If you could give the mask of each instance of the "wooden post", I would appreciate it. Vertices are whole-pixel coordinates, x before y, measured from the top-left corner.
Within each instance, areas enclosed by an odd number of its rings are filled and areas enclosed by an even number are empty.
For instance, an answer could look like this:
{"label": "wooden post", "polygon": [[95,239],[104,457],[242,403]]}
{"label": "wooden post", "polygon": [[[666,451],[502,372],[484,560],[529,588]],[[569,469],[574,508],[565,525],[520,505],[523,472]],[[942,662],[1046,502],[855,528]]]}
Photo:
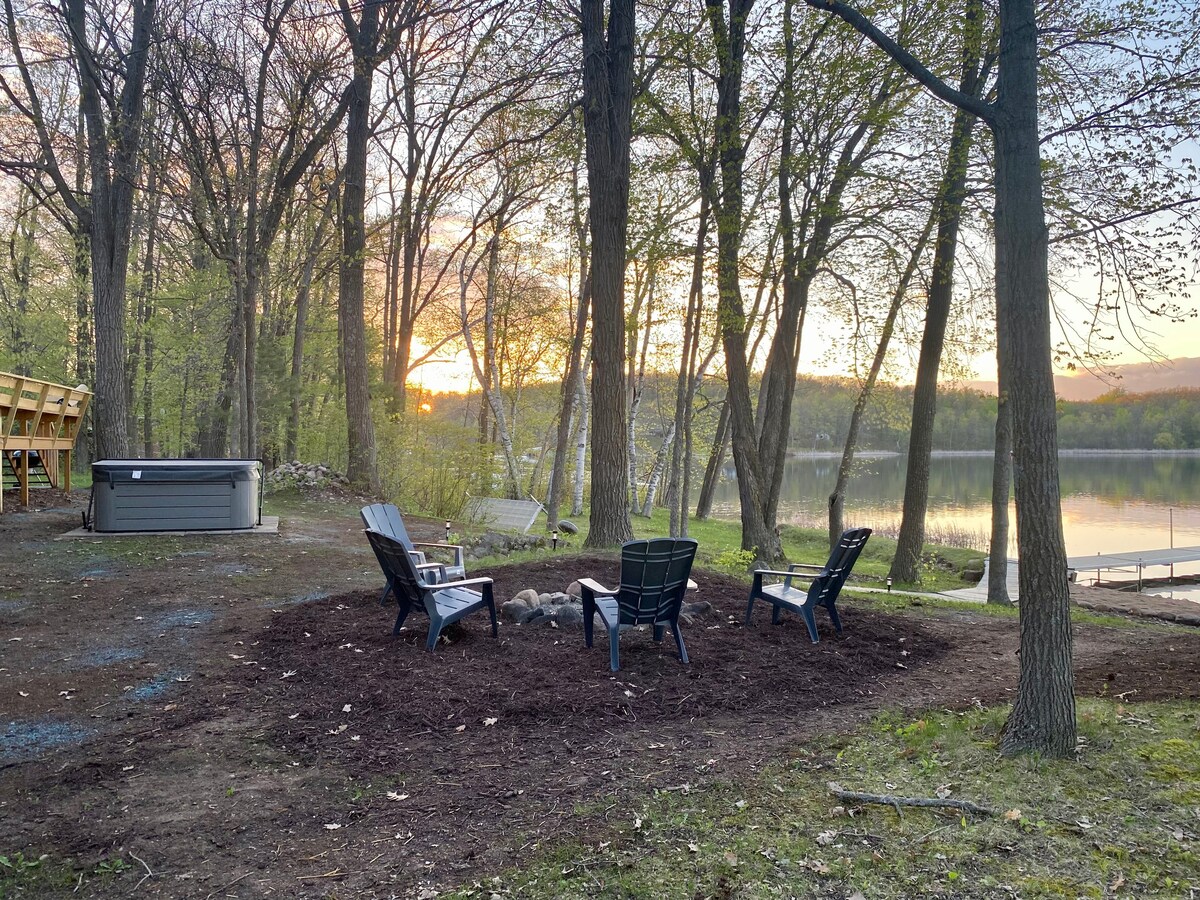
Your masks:
{"label": "wooden post", "polygon": [[[27,508],[29,505],[29,458],[31,451],[28,447],[22,451],[21,459],[20,489],[20,499],[23,506]],[[25,423],[26,434],[28,435],[29,422]]]}

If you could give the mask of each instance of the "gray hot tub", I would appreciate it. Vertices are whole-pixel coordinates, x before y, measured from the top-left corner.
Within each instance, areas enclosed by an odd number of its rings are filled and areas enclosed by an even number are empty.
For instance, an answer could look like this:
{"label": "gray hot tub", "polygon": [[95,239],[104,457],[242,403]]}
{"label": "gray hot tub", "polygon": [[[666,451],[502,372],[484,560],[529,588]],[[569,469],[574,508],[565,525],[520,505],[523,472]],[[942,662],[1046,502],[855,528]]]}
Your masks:
{"label": "gray hot tub", "polygon": [[153,460],[103,460],[92,463],[94,507],[92,529],[103,532],[250,529],[258,523],[260,511],[261,464],[256,460],[226,459],[157,459]]}

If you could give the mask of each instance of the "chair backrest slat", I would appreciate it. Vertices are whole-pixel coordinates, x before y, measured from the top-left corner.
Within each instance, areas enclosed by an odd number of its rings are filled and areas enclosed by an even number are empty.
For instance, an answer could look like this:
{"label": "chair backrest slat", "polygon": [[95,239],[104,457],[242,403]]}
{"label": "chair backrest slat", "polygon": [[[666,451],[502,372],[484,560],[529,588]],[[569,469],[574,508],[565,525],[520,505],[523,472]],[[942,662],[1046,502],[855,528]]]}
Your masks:
{"label": "chair backrest slat", "polygon": [[401,542],[375,529],[369,528],[365,530],[368,539],[392,585],[394,591],[406,593],[410,599],[419,603],[423,594],[429,587],[419,575],[407,550]]}
{"label": "chair backrest slat", "polygon": [[845,530],[827,561],[824,571],[809,586],[807,604],[823,605],[828,600],[837,597],[872,531],[869,527]]}
{"label": "chair backrest slat", "polygon": [[657,538],[627,542],[622,546],[621,580],[618,597],[621,624],[648,624],[667,621],[678,615],[698,545],[694,539]]}
{"label": "chair backrest slat", "polygon": [[413,546],[398,509],[394,504],[386,503],[377,503],[362,508],[360,513],[367,528],[383,534],[399,542],[408,550],[412,550]]}

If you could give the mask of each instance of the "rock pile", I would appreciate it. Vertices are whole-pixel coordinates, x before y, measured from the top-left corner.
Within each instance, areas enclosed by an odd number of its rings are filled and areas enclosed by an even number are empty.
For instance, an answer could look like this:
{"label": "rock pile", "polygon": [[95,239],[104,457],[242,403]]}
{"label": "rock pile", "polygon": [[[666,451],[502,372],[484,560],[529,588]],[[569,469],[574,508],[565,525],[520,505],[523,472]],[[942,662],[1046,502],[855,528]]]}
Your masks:
{"label": "rock pile", "polygon": [[265,484],[268,489],[324,489],[336,486],[345,488],[350,483],[344,474],[336,472],[326,464],[306,464],[299,461],[293,461],[275,468],[264,477]]}
{"label": "rock pile", "polygon": [[477,538],[473,538],[469,547],[464,551],[467,559],[478,559],[489,556],[504,556],[513,552],[544,548],[549,544],[545,536],[524,534],[506,534],[493,531],[488,531]]}
{"label": "rock pile", "polygon": [[[572,582],[564,592],[540,593],[531,589],[522,590],[500,607],[500,615],[506,621],[513,624],[573,629],[582,628],[583,622],[581,590],[578,582]],[[714,612],[712,604],[707,601],[688,602],[684,601],[679,619],[687,625]]]}

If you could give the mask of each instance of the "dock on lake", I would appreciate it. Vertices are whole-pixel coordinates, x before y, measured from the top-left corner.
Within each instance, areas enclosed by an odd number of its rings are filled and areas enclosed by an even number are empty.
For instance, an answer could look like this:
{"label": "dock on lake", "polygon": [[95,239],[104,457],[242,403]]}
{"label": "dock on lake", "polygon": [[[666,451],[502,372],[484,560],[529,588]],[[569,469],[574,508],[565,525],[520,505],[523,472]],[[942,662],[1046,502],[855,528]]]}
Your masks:
{"label": "dock on lake", "polygon": [[1200,562],[1200,546],[1129,551],[1113,554],[1101,554],[1071,557],[1067,559],[1068,568],[1080,572],[1096,571],[1096,580],[1100,581],[1102,571],[1136,573],[1140,584],[1145,569],[1153,567],[1172,567],[1177,564],[1196,562]]}

